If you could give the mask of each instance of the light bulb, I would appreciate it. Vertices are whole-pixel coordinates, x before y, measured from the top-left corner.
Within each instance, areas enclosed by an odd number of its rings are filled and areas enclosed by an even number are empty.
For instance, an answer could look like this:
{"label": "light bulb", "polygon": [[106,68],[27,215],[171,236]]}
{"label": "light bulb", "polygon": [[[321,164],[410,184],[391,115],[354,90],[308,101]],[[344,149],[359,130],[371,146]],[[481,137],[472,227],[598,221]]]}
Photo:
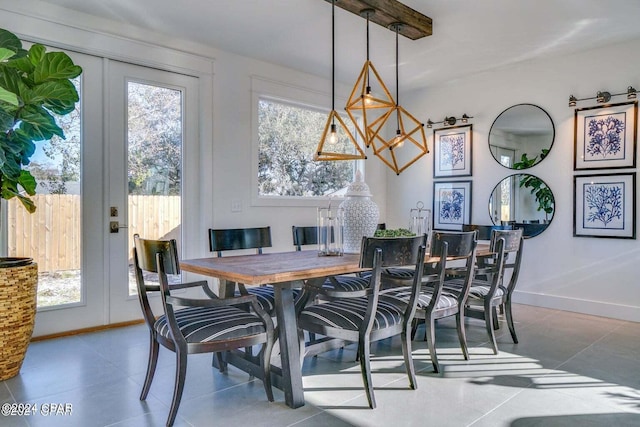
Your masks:
{"label": "light bulb", "polygon": [[336,144],[338,139],[337,133],[336,126],[335,124],[331,124],[330,134],[329,139],[329,143],[332,144]]}
{"label": "light bulb", "polygon": [[396,138],[395,136],[393,147],[397,148],[401,148],[404,144],[405,140],[404,141],[402,133],[400,129],[397,129],[396,134]]}
{"label": "light bulb", "polygon": [[373,104],[374,100],[373,101],[373,96],[371,92],[371,87],[367,85],[365,95],[365,101],[364,99],[365,105],[369,106]]}

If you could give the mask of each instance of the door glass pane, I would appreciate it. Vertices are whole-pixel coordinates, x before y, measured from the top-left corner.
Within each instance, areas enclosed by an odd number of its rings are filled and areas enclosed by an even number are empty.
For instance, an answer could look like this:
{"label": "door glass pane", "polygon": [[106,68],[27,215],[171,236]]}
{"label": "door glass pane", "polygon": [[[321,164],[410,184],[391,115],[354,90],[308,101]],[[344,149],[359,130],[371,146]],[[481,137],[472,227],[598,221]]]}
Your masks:
{"label": "door glass pane", "polygon": [[[38,265],[38,283],[37,304],[38,308],[48,307],[81,302],[83,298],[81,290],[81,169],[80,164],[81,142],[81,104],[77,102],[75,110],[66,116],[54,115],[58,124],[63,130],[66,140],[55,136],[51,140],[36,142],[36,150],[31,162],[25,169],[29,170],[38,182],[37,193],[33,198],[37,211],[30,215],[16,198],[8,200],[8,256],[24,256],[33,258]],[[82,100],[80,76],[72,80]]]}
{"label": "door glass pane", "polygon": [[[127,121],[128,157],[128,254],[132,253],[133,235],[137,233],[143,238],[154,239],[176,239],[180,244],[182,160],[183,130],[182,124],[183,116],[182,91],[136,82],[128,82],[128,117]],[[129,256],[129,294],[133,295],[137,293],[133,268],[133,259]]]}

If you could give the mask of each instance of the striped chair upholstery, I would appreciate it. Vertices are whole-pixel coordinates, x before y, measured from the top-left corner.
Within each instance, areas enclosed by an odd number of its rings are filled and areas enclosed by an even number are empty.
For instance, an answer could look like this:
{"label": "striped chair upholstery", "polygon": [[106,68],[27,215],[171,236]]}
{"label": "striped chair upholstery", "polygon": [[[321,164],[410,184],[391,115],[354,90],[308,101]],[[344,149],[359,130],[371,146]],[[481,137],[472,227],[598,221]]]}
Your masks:
{"label": "striped chair upholstery", "polygon": [[[425,335],[435,373],[441,371],[435,345],[435,320],[451,316],[456,316],[458,336],[460,344],[465,360],[469,357],[467,347],[464,320],[464,305],[473,274],[477,241],[477,231],[469,232],[434,232],[431,241],[431,256],[438,259],[437,263],[429,265],[429,271],[420,271],[420,278],[423,284],[418,299],[415,319],[425,321]],[[447,266],[448,258],[455,258],[456,262],[463,263],[465,267],[456,267],[456,271],[465,271],[465,276],[461,292],[453,292],[443,287],[446,279]],[[397,286],[397,277],[388,279],[394,284],[385,290],[381,298],[387,301],[397,300],[406,302],[410,294],[405,286]],[[416,333],[418,322],[414,321],[412,336]]]}
{"label": "striped chair upholstery", "polygon": [[[478,280],[474,279],[470,287],[467,299],[467,305],[477,305],[482,306],[484,305],[484,301],[492,292],[491,287],[492,283],[484,280]],[[445,282],[443,290],[448,291],[452,294],[458,294],[463,286],[463,279],[450,279]],[[504,289],[498,286],[493,293],[493,297],[492,298],[500,300],[505,294]]]}
{"label": "striped chair upholstery", "polygon": [[[175,240],[156,240],[142,239],[136,234],[134,238],[134,262],[138,295],[144,318],[150,332],[150,346],[146,376],[139,399],[146,400],[155,373],[160,345],[176,353],[177,362],[173,396],[166,425],[173,425],[180,404],[186,376],[187,356],[194,353],[214,353],[241,348],[247,349],[256,345],[260,346],[259,358],[262,371],[258,375],[262,381],[269,401],[274,401],[271,385],[271,355],[274,342],[274,327],[271,319],[258,303],[255,296],[244,296],[237,298],[219,299],[209,288],[206,281],[168,284],[167,274],[181,274]],[[207,298],[197,299],[173,296],[172,291],[187,288],[200,288]],[[157,317],[150,306],[148,293],[160,292],[163,314]],[[155,276],[160,284],[144,282],[146,276]],[[219,356],[220,369],[224,371],[225,365]]]}
{"label": "striped chair upholstery", "polygon": [[[174,312],[175,318],[181,334],[185,339],[187,343],[197,343],[236,339],[266,333],[264,322],[256,314],[242,310],[236,307],[230,306],[228,307],[193,307],[181,309]],[[155,323],[154,328],[160,336],[171,339],[170,330],[166,315],[161,315]]]}
{"label": "striped chair upholstery", "polygon": [[[381,298],[391,303],[402,303],[406,304],[410,297],[411,293],[411,288],[407,287],[401,287],[382,294]],[[449,292],[444,288],[435,304],[435,310],[445,310],[456,307],[458,296],[456,292]],[[433,297],[433,292],[421,292],[418,297],[417,310],[426,310],[430,304]]]}
{"label": "striped chair upholstery", "polygon": [[322,287],[324,294],[334,296],[344,292],[354,292],[366,290],[368,288],[370,281],[370,274],[363,276],[351,276],[345,275],[329,277],[325,282]]}
{"label": "striped chair upholstery", "polygon": [[[254,287],[250,287],[246,289],[248,295],[252,295],[256,297],[259,304],[265,312],[269,313],[270,316],[275,316],[275,295],[274,290],[272,286],[258,286]],[[235,294],[236,297],[244,294],[239,290]],[[295,297],[299,291],[297,290],[293,290]]]}
{"label": "striped chair upholstery", "polygon": [[[365,318],[368,305],[368,297],[359,297],[348,299],[339,299],[307,307],[301,314],[299,318],[302,322],[308,323],[312,322],[327,328],[341,329],[353,331],[358,331],[363,323]],[[373,321],[372,331],[375,331],[389,327],[393,325],[401,324],[406,306],[406,301],[400,301],[405,304],[398,304],[398,301],[386,301],[381,299],[378,305]]]}
{"label": "striped chair upholstery", "polygon": [[[368,285],[360,292],[343,292],[341,297],[334,294],[329,301],[304,307],[298,316],[298,326],[300,330],[301,348],[305,348],[305,356],[310,356],[335,347],[335,338],[340,346],[345,341],[359,343],[357,351],[369,406],[375,408],[375,399],[371,377],[370,356],[370,343],[397,335],[401,336],[405,365],[411,389],[417,386],[412,358],[410,337],[412,320],[415,312],[420,285],[420,280],[414,280],[411,289],[409,301],[390,300],[382,297],[380,293],[380,272],[383,267],[398,265],[410,265],[421,273],[425,253],[424,236],[419,237],[387,238],[364,237],[361,246],[361,266],[372,269],[372,273],[366,281]],[[304,343],[304,331],[308,331],[312,337],[323,336],[319,339]]]}

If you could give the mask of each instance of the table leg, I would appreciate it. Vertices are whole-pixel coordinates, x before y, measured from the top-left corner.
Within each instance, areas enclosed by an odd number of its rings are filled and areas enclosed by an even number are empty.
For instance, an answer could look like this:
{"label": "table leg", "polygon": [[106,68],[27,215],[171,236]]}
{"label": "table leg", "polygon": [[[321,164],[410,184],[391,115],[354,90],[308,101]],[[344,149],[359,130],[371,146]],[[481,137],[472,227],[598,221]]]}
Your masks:
{"label": "table leg", "polygon": [[297,408],[304,405],[304,394],[301,369],[299,344],[292,286],[292,283],[284,283],[275,286],[275,305],[279,334],[280,350],[282,366],[282,383],[285,396],[285,403],[292,408]]}
{"label": "table leg", "polygon": [[218,294],[220,298],[229,298],[234,296],[235,294],[236,283],[232,281],[228,281],[224,279],[220,279],[219,282],[219,294]]}

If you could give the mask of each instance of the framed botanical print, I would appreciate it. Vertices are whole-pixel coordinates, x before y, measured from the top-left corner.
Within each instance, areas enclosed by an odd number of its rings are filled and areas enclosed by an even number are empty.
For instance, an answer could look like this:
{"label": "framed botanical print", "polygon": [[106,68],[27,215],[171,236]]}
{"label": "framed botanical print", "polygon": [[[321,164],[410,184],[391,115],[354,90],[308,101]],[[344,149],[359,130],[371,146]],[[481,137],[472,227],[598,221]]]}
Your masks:
{"label": "framed botanical print", "polygon": [[636,239],[636,233],[636,172],[604,175],[594,175],[574,176],[574,237],[595,237]]}
{"label": "framed botanical print", "polygon": [[434,178],[447,177],[468,176],[472,176],[472,125],[463,125],[434,130]]}
{"label": "framed botanical print", "polygon": [[599,169],[632,168],[636,166],[636,153],[637,123],[638,105],[636,101],[576,109],[574,123],[574,170],[589,169]]}
{"label": "framed botanical print", "polygon": [[471,223],[472,189],[472,181],[454,181],[440,182],[434,182],[433,213],[433,228],[443,230],[462,230],[462,225]]}

